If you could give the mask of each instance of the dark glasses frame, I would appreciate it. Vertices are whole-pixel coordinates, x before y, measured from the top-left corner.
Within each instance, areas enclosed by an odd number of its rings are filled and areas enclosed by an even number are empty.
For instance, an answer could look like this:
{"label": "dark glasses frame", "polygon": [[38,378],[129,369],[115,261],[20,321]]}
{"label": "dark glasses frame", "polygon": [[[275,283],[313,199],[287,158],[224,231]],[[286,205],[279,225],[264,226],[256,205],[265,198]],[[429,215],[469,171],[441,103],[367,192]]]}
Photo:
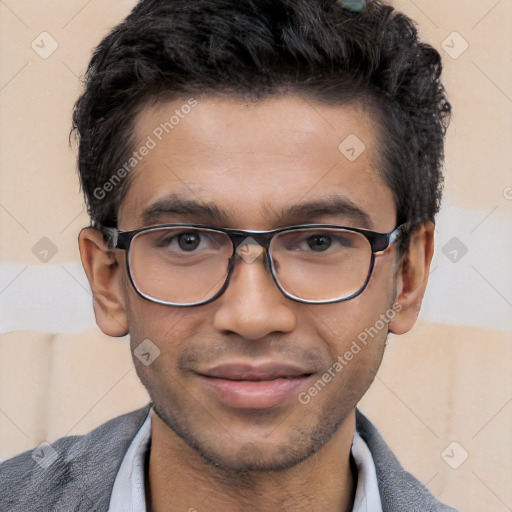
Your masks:
{"label": "dark glasses frame", "polygon": [[[182,307],[197,306],[211,302],[220,296],[227,288],[238,257],[237,248],[250,236],[265,250],[266,262],[274,282],[280,291],[287,297],[298,302],[308,304],[330,304],[349,300],[361,294],[368,285],[373,271],[376,255],[387,250],[406,230],[406,224],[401,224],[389,233],[381,233],[365,229],[328,224],[305,224],[288,226],[267,231],[221,228],[201,224],[185,223],[169,223],[144,227],[126,231],[108,227],[100,227],[110,240],[113,248],[126,251],[126,262],[129,279],[134,289],[140,297],[155,303],[171,306]],[[154,298],[140,291],[133,279],[129,260],[131,243],[135,236],[141,233],[163,228],[190,228],[203,229],[226,234],[232,242],[233,251],[228,264],[228,270],[224,284],[215,294],[201,301],[190,303],[175,303]],[[304,299],[296,296],[284,289],[277,278],[274,263],[269,249],[273,238],[279,233],[311,228],[322,229],[338,229],[361,234],[368,240],[371,248],[371,258],[368,273],[364,283],[359,289],[347,296],[326,300],[318,300]]]}

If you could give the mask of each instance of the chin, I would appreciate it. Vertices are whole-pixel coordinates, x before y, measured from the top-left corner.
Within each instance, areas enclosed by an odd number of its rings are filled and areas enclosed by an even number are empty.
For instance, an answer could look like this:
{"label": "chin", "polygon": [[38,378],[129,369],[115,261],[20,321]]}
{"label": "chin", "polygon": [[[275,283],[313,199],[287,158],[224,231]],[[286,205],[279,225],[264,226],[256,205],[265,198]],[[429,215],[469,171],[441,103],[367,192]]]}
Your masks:
{"label": "chin", "polygon": [[208,429],[198,431],[194,427],[194,422],[187,421],[186,416],[154,404],[155,411],[164,423],[182,439],[188,447],[192,449],[209,465],[224,471],[228,473],[282,471],[289,469],[299,464],[320,450],[336,433],[343,422],[344,417],[335,419],[331,413],[329,416],[321,415],[317,420],[316,426],[274,426],[269,433],[259,436],[253,432],[249,441],[247,429],[240,429],[238,440],[236,429],[223,428],[219,425],[220,432],[216,433]]}

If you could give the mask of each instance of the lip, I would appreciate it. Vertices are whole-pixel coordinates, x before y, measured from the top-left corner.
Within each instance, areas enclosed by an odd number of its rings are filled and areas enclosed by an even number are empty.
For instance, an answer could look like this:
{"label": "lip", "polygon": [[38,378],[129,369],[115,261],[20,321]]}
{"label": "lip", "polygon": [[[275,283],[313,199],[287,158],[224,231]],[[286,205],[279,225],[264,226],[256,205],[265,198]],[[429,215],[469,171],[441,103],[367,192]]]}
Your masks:
{"label": "lip", "polygon": [[229,363],[219,364],[197,373],[199,380],[206,390],[226,405],[234,408],[255,409],[263,409],[276,406],[286,401],[296,397],[300,389],[306,386],[314,373],[311,369],[289,363],[273,362],[266,362],[259,364]]}
{"label": "lip", "polygon": [[313,370],[302,366],[283,362],[271,361],[257,364],[243,363],[234,362],[232,363],[227,362],[216,365],[198,373],[205,376],[221,379],[233,380],[256,381],[269,381],[280,378],[294,378],[313,373]]}

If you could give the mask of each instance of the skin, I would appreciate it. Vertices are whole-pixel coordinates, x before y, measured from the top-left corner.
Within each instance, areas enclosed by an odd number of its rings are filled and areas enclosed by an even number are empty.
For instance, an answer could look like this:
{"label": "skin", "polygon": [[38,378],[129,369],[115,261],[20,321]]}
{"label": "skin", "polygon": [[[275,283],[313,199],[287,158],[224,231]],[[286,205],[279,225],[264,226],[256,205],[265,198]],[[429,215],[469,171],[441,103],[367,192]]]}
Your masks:
{"label": "skin", "polygon": [[[413,234],[408,254],[400,258],[394,245],[377,257],[372,278],[365,292],[350,301],[326,305],[307,305],[290,300],[278,290],[259,257],[253,264],[239,260],[225,294],[209,304],[188,308],[162,306],[140,298],[127,280],[124,251],[107,249],[100,233],[91,228],[84,230],[79,240],[82,260],[93,291],[96,320],[103,332],[113,337],[130,333],[132,351],[147,337],[160,349],[160,356],[146,367],[134,356],[136,371],[148,390],[158,414],[154,414],[147,489],[148,503],[154,511],[202,510],[215,511],[321,510],[328,511],[352,510],[356,480],[350,464],[350,452],[355,426],[355,407],[372,382],[382,360],[388,329],[397,335],[407,332],[416,322],[426,285],[433,248],[433,223],[426,223]],[[163,215],[151,223],[194,222],[234,228],[264,230],[301,223],[329,223],[389,232],[396,227],[396,212],[392,193],[381,178],[378,166],[378,130],[370,113],[357,105],[331,106],[312,104],[299,97],[283,96],[249,104],[230,98],[198,98],[198,104],[134,169],[131,184],[119,208],[119,229],[128,230],[143,226],[142,211],[153,203],[173,193],[187,199],[215,205],[226,213],[221,226],[210,219],[186,215]],[[276,359],[306,365],[313,370],[315,382],[367,327],[371,326],[395,304],[401,311],[306,405],[294,398],[271,408],[243,409],[224,405],[202,385],[194,371],[223,360],[258,361]],[[346,196],[368,215],[370,225],[364,226],[350,214],[291,217],[286,210],[305,201],[324,200],[334,194]],[[173,101],[145,109],[136,119],[135,130],[140,143],[186,101]],[[366,150],[352,163],[339,152],[338,145],[350,134],[356,134],[365,144]]]}

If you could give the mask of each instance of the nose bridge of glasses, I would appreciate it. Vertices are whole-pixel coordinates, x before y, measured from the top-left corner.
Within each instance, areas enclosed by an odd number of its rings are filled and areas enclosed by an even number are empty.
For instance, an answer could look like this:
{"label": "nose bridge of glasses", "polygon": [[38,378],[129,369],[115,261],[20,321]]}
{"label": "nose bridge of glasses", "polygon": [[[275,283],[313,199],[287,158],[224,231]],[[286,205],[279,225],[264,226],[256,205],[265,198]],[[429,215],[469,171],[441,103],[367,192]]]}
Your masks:
{"label": "nose bridge of glasses", "polygon": [[236,255],[247,263],[252,263],[258,259],[263,255],[263,260],[266,265],[265,255],[268,251],[268,245],[270,237],[269,233],[262,233],[247,231],[248,232],[241,231],[237,232],[231,232],[230,237],[233,243],[235,252]]}
{"label": "nose bridge of glasses", "polygon": [[251,238],[252,243],[256,243],[264,248],[266,248],[269,240],[272,236],[273,232],[266,232],[246,230],[230,230],[228,233],[230,238],[232,239],[236,248],[247,240]]}

